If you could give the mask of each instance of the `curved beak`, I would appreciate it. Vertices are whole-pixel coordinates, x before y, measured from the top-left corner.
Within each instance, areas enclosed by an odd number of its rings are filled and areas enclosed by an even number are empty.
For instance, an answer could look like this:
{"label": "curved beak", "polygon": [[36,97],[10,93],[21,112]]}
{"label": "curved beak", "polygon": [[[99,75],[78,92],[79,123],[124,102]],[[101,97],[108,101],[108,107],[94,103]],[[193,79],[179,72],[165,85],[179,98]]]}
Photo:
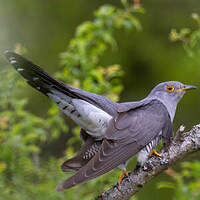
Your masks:
{"label": "curved beak", "polygon": [[188,85],[184,85],[184,87],[176,90],[175,93],[182,92],[186,92],[186,90],[197,89],[197,87],[196,86]]}
{"label": "curved beak", "polygon": [[197,87],[192,85],[185,85],[183,89],[186,90],[197,89]]}

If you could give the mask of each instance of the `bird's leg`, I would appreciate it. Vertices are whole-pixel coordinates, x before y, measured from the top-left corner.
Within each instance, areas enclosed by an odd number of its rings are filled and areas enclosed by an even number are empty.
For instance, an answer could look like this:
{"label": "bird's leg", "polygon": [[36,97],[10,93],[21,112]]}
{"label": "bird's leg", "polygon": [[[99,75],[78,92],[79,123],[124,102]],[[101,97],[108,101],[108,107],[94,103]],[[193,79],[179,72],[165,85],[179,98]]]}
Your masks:
{"label": "bird's leg", "polygon": [[151,156],[154,155],[158,157],[162,157],[161,156],[159,153],[152,149],[150,153],[149,152],[149,157],[153,157]]}
{"label": "bird's leg", "polygon": [[120,185],[125,175],[126,176],[128,177],[129,176],[128,171],[124,170],[122,170],[121,174],[118,181],[118,185]]}

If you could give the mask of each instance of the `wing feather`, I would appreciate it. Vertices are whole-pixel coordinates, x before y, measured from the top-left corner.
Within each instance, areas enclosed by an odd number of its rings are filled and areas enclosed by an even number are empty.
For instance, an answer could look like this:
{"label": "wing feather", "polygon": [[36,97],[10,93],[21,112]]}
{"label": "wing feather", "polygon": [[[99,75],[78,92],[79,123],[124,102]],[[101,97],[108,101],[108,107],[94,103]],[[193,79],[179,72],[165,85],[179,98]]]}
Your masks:
{"label": "wing feather", "polygon": [[111,144],[107,144],[106,139],[103,143],[104,149],[97,153],[93,158],[73,176],[66,180],[61,184],[57,187],[57,191],[61,191],[61,190],[70,188],[78,184],[81,184],[87,181],[97,177],[109,171],[118,166],[122,163],[129,159],[133,154],[137,153],[140,148],[137,144],[138,143],[134,143],[121,147],[120,144],[117,148],[116,146],[112,148],[108,147],[109,148],[109,152],[103,152],[105,151],[107,147],[105,146],[109,145],[108,146]]}
{"label": "wing feather", "polygon": [[66,161],[62,164],[61,169],[65,172],[73,171],[77,171],[86,164],[100,149],[102,141],[100,140],[96,141],[94,138],[90,137],[85,141],[85,142],[81,148],[76,156]]}
{"label": "wing feather", "polygon": [[[108,129],[106,134],[106,138],[102,143],[100,151],[83,167],[73,176],[66,180],[60,185],[57,188],[57,190],[61,190],[70,188],[77,184],[80,184],[104,174],[116,167],[125,162],[143,148],[156,137],[165,127],[169,118],[168,112],[163,104],[157,100],[153,100],[153,101],[146,105],[141,108],[136,109],[123,113],[123,117],[118,116],[116,119],[111,120],[110,125]],[[126,120],[126,125],[124,128],[123,124]]]}

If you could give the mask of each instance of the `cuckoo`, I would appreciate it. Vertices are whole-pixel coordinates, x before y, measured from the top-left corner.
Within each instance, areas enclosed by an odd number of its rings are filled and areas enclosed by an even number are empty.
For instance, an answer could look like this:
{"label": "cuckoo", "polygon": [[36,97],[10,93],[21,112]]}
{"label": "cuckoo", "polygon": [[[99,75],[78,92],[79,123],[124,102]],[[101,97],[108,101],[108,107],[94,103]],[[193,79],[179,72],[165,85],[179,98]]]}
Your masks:
{"label": "cuckoo", "polygon": [[80,136],[84,142],[80,150],[76,156],[64,162],[61,167],[64,172],[75,171],[74,175],[67,179],[57,187],[57,191],[67,189],[95,178],[104,174],[117,167],[123,170],[119,181],[119,185],[124,174],[127,175],[126,166],[130,158],[137,154],[137,159],[140,166],[143,166],[150,154],[154,153],[159,156],[160,155],[152,149],[162,140],[164,145],[169,144],[172,134],[172,124],[176,110],[177,104],[184,95],[187,90],[195,89],[195,86],[183,84],[177,81],[170,81],[161,83],[154,87],[147,97],[139,101],[122,103],[116,103],[103,96],[72,87],[58,80],[43,70],[38,66],[21,56],[12,52],[6,51],[5,54],[9,61],[24,78],[30,86],[41,92],[55,102],[64,113],[72,119],[75,123],[81,127]]}

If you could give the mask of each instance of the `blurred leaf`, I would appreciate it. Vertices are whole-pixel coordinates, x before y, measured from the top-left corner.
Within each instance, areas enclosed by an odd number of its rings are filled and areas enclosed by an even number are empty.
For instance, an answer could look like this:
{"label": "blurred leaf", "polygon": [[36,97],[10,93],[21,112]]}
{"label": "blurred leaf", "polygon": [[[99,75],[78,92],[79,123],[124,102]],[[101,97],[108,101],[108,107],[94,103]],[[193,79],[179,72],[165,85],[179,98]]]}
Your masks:
{"label": "blurred leaf", "polygon": [[159,182],[157,185],[158,189],[167,188],[171,189],[175,189],[176,185],[174,183],[168,182]]}
{"label": "blurred leaf", "polygon": [[170,35],[170,37],[171,41],[175,42],[176,41],[180,41],[183,43],[183,47],[187,53],[190,57],[199,56],[200,54],[200,18],[198,14],[197,13],[193,13],[192,15],[192,19],[194,20],[197,25],[197,27],[196,27],[192,30],[188,28],[182,28],[179,32],[175,29],[172,29]]}

